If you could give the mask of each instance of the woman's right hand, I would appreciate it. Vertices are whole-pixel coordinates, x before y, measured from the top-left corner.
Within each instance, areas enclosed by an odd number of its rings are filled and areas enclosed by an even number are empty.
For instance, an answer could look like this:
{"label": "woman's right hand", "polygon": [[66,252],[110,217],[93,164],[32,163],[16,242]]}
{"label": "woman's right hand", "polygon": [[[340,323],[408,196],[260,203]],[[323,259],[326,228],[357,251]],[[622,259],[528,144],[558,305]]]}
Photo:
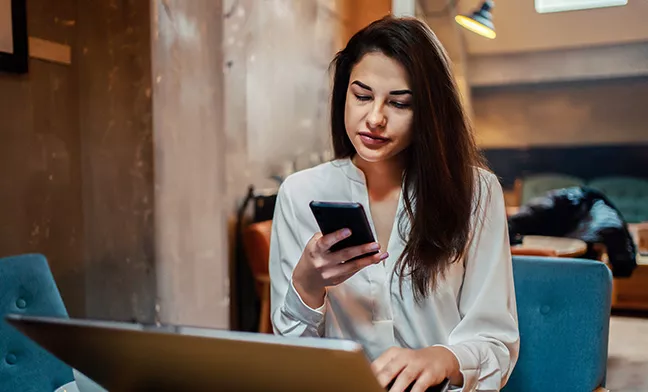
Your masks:
{"label": "woman's right hand", "polygon": [[323,305],[326,287],[338,285],[348,279],[360,270],[370,265],[378,263],[389,257],[387,252],[380,253],[351,261],[346,261],[367,253],[379,251],[380,245],[375,242],[343,249],[333,252],[329,250],[335,244],[351,235],[349,229],[343,229],[324,236],[320,233],[315,234],[307,244],[298,263],[293,272],[293,284],[302,299],[309,307],[316,309]]}

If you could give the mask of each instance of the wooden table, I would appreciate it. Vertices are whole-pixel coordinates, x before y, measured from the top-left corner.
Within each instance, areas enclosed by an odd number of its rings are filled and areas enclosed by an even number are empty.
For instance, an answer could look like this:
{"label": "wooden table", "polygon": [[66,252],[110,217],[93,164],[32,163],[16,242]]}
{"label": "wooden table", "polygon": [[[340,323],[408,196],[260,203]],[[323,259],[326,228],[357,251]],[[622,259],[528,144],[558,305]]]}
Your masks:
{"label": "wooden table", "polygon": [[628,229],[633,238],[634,241],[637,246],[639,252],[648,252],[648,222],[644,222],[640,223],[636,223],[628,224]]}
{"label": "wooden table", "polygon": [[584,241],[577,239],[561,237],[542,236],[532,235],[523,236],[523,240],[522,244],[512,246],[513,249],[522,251],[526,249],[531,251],[544,250],[554,253],[558,257],[577,257],[583,255],[587,250],[587,245]]}

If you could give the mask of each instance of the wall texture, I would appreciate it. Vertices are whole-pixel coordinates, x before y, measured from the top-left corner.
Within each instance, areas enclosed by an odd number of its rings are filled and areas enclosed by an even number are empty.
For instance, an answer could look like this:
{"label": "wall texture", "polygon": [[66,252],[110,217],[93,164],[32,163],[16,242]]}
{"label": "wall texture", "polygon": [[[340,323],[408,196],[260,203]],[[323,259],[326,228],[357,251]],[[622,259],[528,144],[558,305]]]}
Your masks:
{"label": "wall texture", "polygon": [[648,100],[648,78],[633,78],[620,80],[580,82],[494,88],[473,89],[472,95],[476,129],[481,146],[486,148],[501,147],[524,147],[544,145],[579,145],[648,143],[648,112],[645,107]]}
{"label": "wall texture", "polygon": [[[346,14],[341,0],[229,0],[224,2],[224,59],[226,166],[226,196],[223,201],[225,214],[232,221],[235,212],[247,192],[248,185],[253,185],[259,191],[276,189],[277,183],[269,178],[274,175],[285,176],[294,171],[314,165],[329,157],[329,79],[328,66],[334,54],[342,45],[342,36],[346,31]],[[233,261],[231,266],[232,324],[235,328],[246,329],[254,327],[256,312],[253,287],[247,267]]]}
{"label": "wall texture", "polygon": [[91,2],[71,0],[56,2],[35,0],[28,2],[28,27],[30,36],[68,45],[72,48],[72,65],[62,65],[31,58],[29,74],[22,76],[0,74],[0,256],[30,252],[41,252],[47,257],[70,316],[153,321],[155,298],[152,237],[152,159],[150,89],[150,44],[148,2],[130,0],[117,3],[107,0]]}
{"label": "wall texture", "polygon": [[272,186],[273,182],[265,180],[272,175],[289,173],[295,163],[297,170],[319,162],[323,151],[329,148],[328,121],[329,78],[328,67],[334,53],[340,48],[341,12],[336,0],[272,0],[260,2],[249,0],[237,1],[224,1],[225,21],[223,44],[225,57],[225,131],[227,143],[227,183],[229,206],[234,209],[236,200],[245,195],[247,185],[251,183],[261,187]]}
{"label": "wall texture", "polygon": [[648,98],[648,78],[623,79],[474,89],[472,94],[475,126],[480,144],[496,173],[501,176],[506,187],[512,186],[515,179],[528,174],[543,172],[558,172],[575,175],[587,179],[595,177],[622,175],[648,177],[648,113],[645,109]]}
{"label": "wall texture", "polygon": [[[341,45],[349,26],[342,0],[290,0],[199,2],[190,5],[171,1],[141,1],[135,0],[82,2],[67,0],[54,4],[39,0],[29,1],[30,35],[72,46],[72,65],[58,65],[32,59],[28,76],[0,75],[0,131],[0,255],[38,251],[47,256],[71,315],[104,319],[179,322],[223,327],[228,325],[229,287],[227,247],[223,242],[225,221],[232,218],[250,183],[258,188],[277,187],[270,175],[284,175],[319,163],[330,157],[328,126],[329,62]],[[190,76],[199,69],[207,75],[222,74],[222,79],[197,83]],[[155,75],[151,70],[151,40],[159,57]],[[187,174],[198,170],[206,181],[203,188]],[[177,109],[172,118],[163,113],[171,107]],[[175,184],[186,189],[167,192]],[[161,105],[154,111],[152,97]],[[178,249],[180,257],[168,255]]]}
{"label": "wall texture", "polygon": [[161,323],[227,328],[229,324],[229,308],[226,209],[223,201],[225,193],[225,158],[226,144],[223,127],[223,64],[222,51],[210,49],[219,48],[222,40],[222,6],[220,1],[210,0],[154,0],[152,10],[152,61],[154,77],[153,94],[155,165],[155,269],[157,284],[157,306]]}
{"label": "wall texture", "polygon": [[[0,257],[21,253],[36,252],[46,255],[70,315],[77,316],[84,314],[84,272],[81,255],[84,236],[83,232],[78,114],[77,65],[68,66],[31,59],[29,75],[20,76],[0,73]],[[76,47],[76,0],[64,0],[58,1],[34,0],[28,2],[28,28],[31,36]]]}
{"label": "wall texture", "polygon": [[91,1],[78,1],[78,45],[76,53],[79,83],[79,125],[82,150],[82,186],[84,229],[85,236],[83,245],[86,277],[87,317],[125,320],[134,319],[151,322],[154,318],[155,290],[153,228],[153,180],[151,107],[150,18],[149,1],[127,0],[116,3],[110,0]]}

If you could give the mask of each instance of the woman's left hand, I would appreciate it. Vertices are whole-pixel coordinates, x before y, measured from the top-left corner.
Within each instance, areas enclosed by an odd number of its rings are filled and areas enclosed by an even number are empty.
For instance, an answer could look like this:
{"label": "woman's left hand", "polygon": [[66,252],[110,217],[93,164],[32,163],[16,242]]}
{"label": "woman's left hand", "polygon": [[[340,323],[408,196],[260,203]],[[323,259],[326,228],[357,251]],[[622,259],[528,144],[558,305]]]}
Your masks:
{"label": "woman's left hand", "polygon": [[403,392],[411,385],[411,392],[423,392],[428,388],[442,383],[448,377],[453,385],[463,385],[458,361],[452,352],[445,348],[436,346],[416,350],[394,347],[389,349],[373,362],[372,368],[381,385],[384,389],[393,381],[390,392]]}

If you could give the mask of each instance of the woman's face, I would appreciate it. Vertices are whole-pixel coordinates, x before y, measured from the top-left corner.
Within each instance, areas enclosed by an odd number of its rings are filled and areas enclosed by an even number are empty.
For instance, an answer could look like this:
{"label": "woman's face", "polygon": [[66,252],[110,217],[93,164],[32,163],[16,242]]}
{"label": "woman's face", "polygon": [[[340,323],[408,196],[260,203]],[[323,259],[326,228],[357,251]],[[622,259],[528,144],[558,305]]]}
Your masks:
{"label": "woman's face", "polygon": [[412,105],[412,96],[406,72],[402,65],[395,60],[379,52],[365,54],[358,63],[353,67],[347,91],[345,110],[345,125],[348,136],[354,146],[359,157],[368,162],[376,162],[390,160],[408,147],[411,141],[411,127],[413,114]]}

